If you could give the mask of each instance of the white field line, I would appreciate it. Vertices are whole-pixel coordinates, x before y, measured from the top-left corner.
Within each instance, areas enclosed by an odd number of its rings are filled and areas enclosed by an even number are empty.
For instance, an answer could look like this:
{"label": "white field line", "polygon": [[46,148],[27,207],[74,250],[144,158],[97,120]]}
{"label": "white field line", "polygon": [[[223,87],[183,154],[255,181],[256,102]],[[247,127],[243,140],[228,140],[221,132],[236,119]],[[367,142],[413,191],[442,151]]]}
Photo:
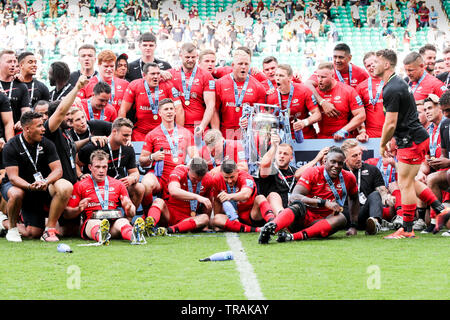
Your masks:
{"label": "white field line", "polygon": [[265,300],[255,273],[252,266],[249,262],[246,255],[243,246],[238,236],[237,238],[235,233],[226,232],[226,236],[227,242],[230,248],[233,253],[235,263],[240,275],[240,280],[243,286],[245,295],[249,300]]}

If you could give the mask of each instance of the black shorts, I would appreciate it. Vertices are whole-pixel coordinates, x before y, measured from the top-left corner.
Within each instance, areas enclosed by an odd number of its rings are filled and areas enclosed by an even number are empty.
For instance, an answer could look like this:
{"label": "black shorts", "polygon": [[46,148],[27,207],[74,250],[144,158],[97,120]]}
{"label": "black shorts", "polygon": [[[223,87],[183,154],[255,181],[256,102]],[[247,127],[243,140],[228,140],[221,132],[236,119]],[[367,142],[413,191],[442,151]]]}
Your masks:
{"label": "black shorts", "polygon": [[[48,212],[50,204],[52,198],[48,191],[25,191],[25,195],[22,204],[21,213],[25,227],[30,226],[45,229],[45,218],[48,217]],[[7,194],[9,189],[13,186],[11,182],[6,182],[8,183],[2,184],[1,193],[4,199],[8,202],[8,198]]]}

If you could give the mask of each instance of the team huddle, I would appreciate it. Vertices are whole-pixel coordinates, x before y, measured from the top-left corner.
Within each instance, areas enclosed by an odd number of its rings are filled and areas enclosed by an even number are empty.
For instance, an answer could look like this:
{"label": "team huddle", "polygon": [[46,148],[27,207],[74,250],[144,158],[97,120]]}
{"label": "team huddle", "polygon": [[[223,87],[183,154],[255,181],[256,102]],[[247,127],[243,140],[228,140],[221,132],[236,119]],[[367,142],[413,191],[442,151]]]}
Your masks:
{"label": "team huddle", "polygon": [[[129,64],[127,54],[116,55],[108,49],[97,53],[95,47],[86,44],[79,48],[80,70],[71,72],[64,62],[53,62],[48,72],[53,92],[32,76],[36,73],[36,59],[31,51],[17,55],[11,50],[0,51],[0,96],[2,171],[0,229],[8,241],[21,242],[23,238],[39,238],[44,241],[59,241],[60,237],[77,236],[107,245],[112,237],[127,240],[134,244],[145,244],[148,237],[190,232],[259,232],[258,242],[266,245],[275,234],[278,242],[327,237],[342,229],[350,237],[362,229],[370,236],[382,230],[394,230],[386,239],[414,238],[416,231],[437,233],[448,225],[450,210],[443,205],[449,200],[448,156],[450,101],[449,81],[450,47],[443,51],[447,69],[439,74],[435,73],[436,47],[429,45],[407,55],[403,61],[407,81],[396,74],[397,54],[389,49],[366,53],[363,60],[364,69],[351,63],[351,50],[344,42],[335,46],[331,62],[322,62],[310,79],[304,79],[287,64],[280,64],[273,55],[264,59],[261,71],[251,65],[251,50],[239,46],[234,52],[231,66],[216,67],[215,51],[209,50],[199,52],[193,43],[184,43],[180,50],[181,67],[173,69],[167,62],[155,58],[156,38],[152,33],[144,33],[138,41],[142,56]],[[288,112],[288,141],[279,128],[273,128],[265,134],[258,132],[247,141],[246,134],[254,125],[245,110],[260,105],[271,105]],[[303,139],[333,139],[341,145],[324,148],[307,164],[297,168],[292,141],[302,143]],[[362,160],[363,144],[372,138],[380,138],[380,157]]]}

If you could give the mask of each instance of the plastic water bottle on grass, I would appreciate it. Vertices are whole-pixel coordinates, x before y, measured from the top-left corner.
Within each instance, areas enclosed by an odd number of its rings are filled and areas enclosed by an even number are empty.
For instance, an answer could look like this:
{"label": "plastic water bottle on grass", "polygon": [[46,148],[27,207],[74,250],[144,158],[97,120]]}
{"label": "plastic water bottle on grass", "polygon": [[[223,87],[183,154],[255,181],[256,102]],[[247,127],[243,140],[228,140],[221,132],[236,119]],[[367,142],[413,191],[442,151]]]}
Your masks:
{"label": "plastic water bottle on grass", "polygon": [[212,261],[223,261],[232,260],[234,259],[232,251],[227,251],[223,252],[219,252],[214,254],[209,257],[202,259],[198,260],[201,262]]}

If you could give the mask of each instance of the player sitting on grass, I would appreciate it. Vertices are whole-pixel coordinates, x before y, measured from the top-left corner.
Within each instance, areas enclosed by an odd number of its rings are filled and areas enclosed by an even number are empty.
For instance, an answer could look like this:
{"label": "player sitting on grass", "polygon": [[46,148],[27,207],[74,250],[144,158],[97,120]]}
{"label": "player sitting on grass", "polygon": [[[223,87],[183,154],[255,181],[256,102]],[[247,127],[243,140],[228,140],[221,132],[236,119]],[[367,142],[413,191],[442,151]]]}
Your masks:
{"label": "player sitting on grass", "polygon": [[128,196],[127,190],[125,186],[122,182],[111,177],[107,176],[108,164],[109,155],[102,150],[96,150],[91,154],[89,168],[91,172],[90,177],[77,182],[74,186],[73,194],[64,213],[64,217],[70,219],[82,214],[83,222],[81,228],[81,237],[84,239],[92,239],[98,241],[99,243],[107,245],[111,237],[115,238],[120,236],[124,239],[142,242],[145,224],[142,218],[137,218],[133,228],[128,219],[135,215],[135,207]]}
{"label": "player sitting on grass", "polygon": [[272,221],[263,226],[258,240],[260,244],[267,244],[271,236],[285,228],[289,229],[293,234],[283,231],[279,233],[277,241],[282,242],[294,240],[304,240],[315,237],[325,238],[347,226],[347,220],[343,212],[344,204],[348,194],[348,202],[350,221],[350,226],[346,235],[357,235],[356,227],[360,206],[358,196],[358,190],[355,176],[350,172],[343,170],[345,155],[339,147],[330,147],[324,166],[308,168],[302,175],[290,198],[290,206],[284,210]]}

